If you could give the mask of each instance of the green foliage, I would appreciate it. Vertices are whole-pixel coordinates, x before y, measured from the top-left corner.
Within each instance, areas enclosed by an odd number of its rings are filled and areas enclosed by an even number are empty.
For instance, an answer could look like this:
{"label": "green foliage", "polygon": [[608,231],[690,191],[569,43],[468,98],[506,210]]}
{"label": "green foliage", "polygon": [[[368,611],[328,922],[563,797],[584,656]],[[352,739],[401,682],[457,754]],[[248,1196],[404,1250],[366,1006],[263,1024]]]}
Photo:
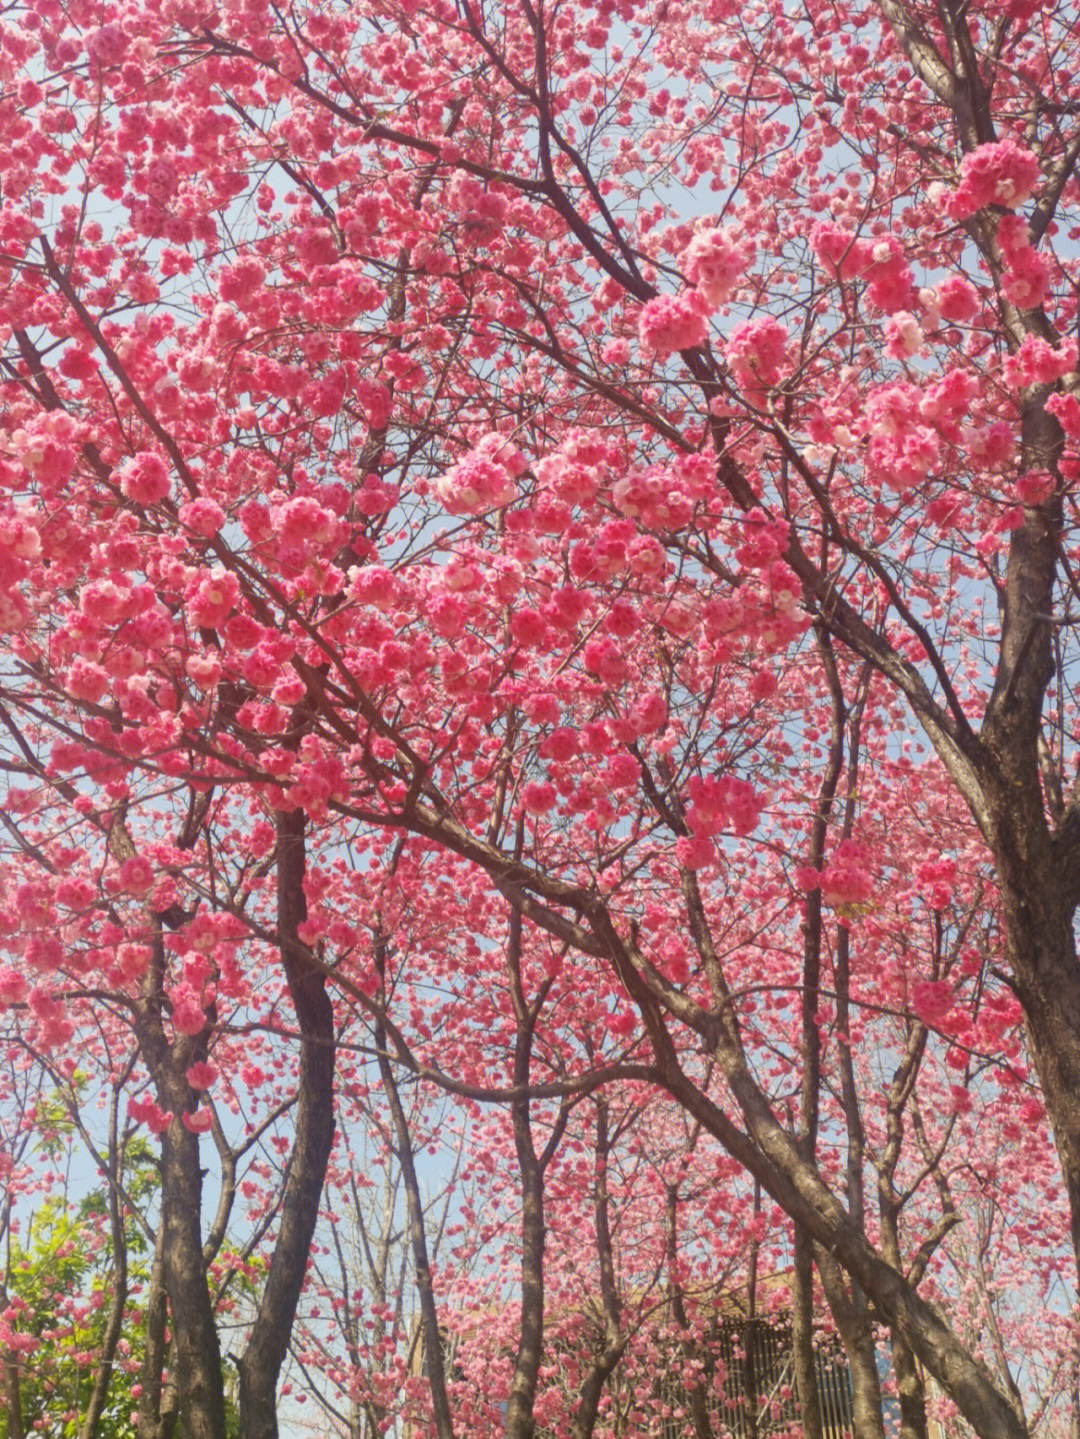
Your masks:
{"label": "green foliage", "polygon": [[[11,1239],[3,1285],[12,1328],[28,1343],[3,1358],[17,1360],[22,1429],[64,1439],[79,1433],[99,1370],[116,1280],[116,1264],[107,1189],[101,1186],[73,1203],[64,1195],[54,1195],[39,1205]],[[98,1433],[101,1439],[133,1439],[132,1411],[135,1406],[131,1390],[141,1371],[143,1352],[143,1317],[138,1296],[149,1277],[150,1245],[134,1215],[124,1213],[123,1239],[127,1268],[127,1295],[122,1328]],[[146,1141],[134,1137],[124,1147],[123,1180],[128,1197],[142,1209],[152,1200],[160,1182],[153,1154]],[[39,1107],[43,1148],[57,1159],[68,1145],[70,1122],[59,1102],[51,1113],[47,1099]],[[14,1429],[10,1392],[0,1407],[0,1439],[7,1439]]]}
{"label": "green foliage", "polygon": [[[78,1433],[98,1374],[116,1274],[106,1191],[99,1188],[72,1206],[59,1197],[48,1200],[36,1210],[19,1239],[12,1241],[6,1283],[8,1303],[18,1310],[17,1330],[37,1342],[22,1352],[19,1389],[23,1428],[66,1439]],[[131,1387],[141,1368],[143,1348],[142,1315],[129,1293],[147,1281],[149,1245],[140,1227],[129,1216],[124,1224],[129,1296],[99,1432],[101,1439],[128,1439],[136,1433],[130,1419],[133,1404]],[[128,1177],[143,1195],[157,1182],[147,1154],[131,1154],[132,1168]],[[0,1439],[8,1439],[12,1419],[6,1408],[0,1410]]]}
{"label": "green foliage", "polygon": [[[37,1342],[20,1355],[19,1393],[23,1431],[56,1439],[72,1439],[80,1433],[99,1368],[114,1286],[115,1259],[110,1228],[108,1190],[102,1187],[92,1191],[75,1204],[56,1196],[40,1204],[11,1245],[4,1287],[0,1292],[0,1307],[15,1310],[13,1329]],[[128,1295],[121,1334],[96,1439],[135,1439],[138,1401],[131,1389],[141,1379],[144,1351],[144,1315],[140,1300],[149,1281],[151,1246],[142,1227],[130,1213],[124,1219]],[[124,1180],[125,1193],[142,1212],[152,1207],[160,1182],[151,1146],[135,1137],[125,1147]],[[48,1117],[46,1144],[62,1151],[65,1121],[61,1112]],[[7,1391],[0,1389],[0,1439],[9,1439],[14,1430]],[[226,1393],[227,1439],[239,1439],[239,1410],[234,1396]],[[0,1363],[10,1358],[0,1350]]]}

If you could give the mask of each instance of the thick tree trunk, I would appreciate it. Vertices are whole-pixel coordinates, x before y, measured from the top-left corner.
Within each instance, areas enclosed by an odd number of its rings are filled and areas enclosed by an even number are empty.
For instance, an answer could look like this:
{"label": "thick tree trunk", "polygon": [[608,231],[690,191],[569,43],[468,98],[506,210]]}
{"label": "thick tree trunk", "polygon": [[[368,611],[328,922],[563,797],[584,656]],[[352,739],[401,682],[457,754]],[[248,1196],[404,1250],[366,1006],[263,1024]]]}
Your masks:
{"label": "thick tree trunk", "polygon": [[894,1333],[891,1337],[891,1349],[899,1403],[900,1421],[898,1439],[928,1439],[928,1427],[926,1407],[926,1393],[923,1379],[909,1345],[899,1336]]}
{"label": "thick tree trunk", "polygon": [[174,1382],[164,1385],[161,1378],[167,1364],[167,1298],[164,1285],[164,1224],[159,1222],[156,1237],[145,1308],[145,1348],[141,1378],[142,1388],[139,1404],[138,1439],[171,1439],[177,1419],[177,1393]]}
{"label": "thick tree trunk", "polygon": [[796,1224],[794,1231],[794,1261],[792,1281],[792,1344],[796,1394],[799,1405],[800,1425],[804,1439],[823,1439],[822,1413],[813,1346],[813,1277],[811,1243],[807,1234]]}
{"label": "thick tree trunk", "polygon": [[[520,1267],[521,1293],[519,1339],[507,1409],[505,1430],[507,1439],[532,1439],[535,1432],[534,1407],[543,1342],[544,1280],[543,1268],[545,1243],[543,1174],[533,1158],[522,1164],[521,1262]],[[515,1138],[520,1122],[515,1116]]]}
{"label": "thick tree trunk", "polygon": [[161,1174],[162,1178],[163,1266],[173,1338],[173,1357],[176,1368],[182,1421],[189,1439],[225,1439],[225,1410],[223,1378],[217,1328],[206,1277],[200,1231],[202,1180],[197,1137],[181,1124],[178,1113],[162,1136]]}
{"label": "thick tree trunk", "polygon": [[1069,1205],[1071,1238],[1077,1269],[1080,1274],[1080,971],[1073,928],[1074,907],[1068,875],[1054,853],[1040,854],[1034,845],[1019,851],[1013,842],[1003,843],[998,868],[1006,931],[1006,955],[1025,1014],[1029,1046],[1053,1132]]}
{"label": "thick tree trunk", "polygon": [[277,879],[278,925],[283,967],[301,1035],[295,1134],[283,1201],[279,1230],[257,1316],[239,1366],[241,1431],[245,1439],[277,1439],[277,1386],[303,1284],[333,1139],[334,1018],[324,975],[307,961],[306,951],[297,938],[298,927],[307,916],[304,892],[306,816],[300,810],[278,814]]}
{"label": "thick tree trunk", "polygon": [[826,1298],[840,1334],[851,1380],[853,1412],[853,1439],[884,1439],[884,1422],[874,1334],[865,1298],[853,1280],[846,1284],[840,1268],[830,1256],[819,1249],[816,1253],[816,1260]]}

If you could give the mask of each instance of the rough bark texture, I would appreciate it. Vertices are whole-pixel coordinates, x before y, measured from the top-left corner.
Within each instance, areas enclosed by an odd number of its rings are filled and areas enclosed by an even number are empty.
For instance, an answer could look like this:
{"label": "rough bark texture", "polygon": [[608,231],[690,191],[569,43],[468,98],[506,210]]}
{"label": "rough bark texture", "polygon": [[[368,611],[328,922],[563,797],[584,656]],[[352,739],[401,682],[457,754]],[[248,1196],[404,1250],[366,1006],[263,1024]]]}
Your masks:
{"label": "rough bark texture", "polygon": [[794,1234],[794,1259],[792,1279],[792,1344],[796,1394],[798,1399],[800,1423],[805,1439],[823,1439],[822,1416],[813,1345],[813,1276],[811,1243],[805,1232],[796,1226]]}
{"label": "rough bark texture", "polygon": [[164,1385],[161,1378],[167,1362],[168,1345],[166,1341],[167,1299],[164,1284],[164,1226],[159,1221],[146,1299],[145,1350],[141,1379],[142,1389],[139,1404],[138,1439],[171,1439],[177,1419],[177,1393],[174,1384]]}
{"label": "rough bark texture", "polygon": [[204,1265],[200,1228],[202,1179],[197,1138],[175,1118],[163,1135],[161,1156],[164,1277],[173,1334],[173,1353],[180,1393],[180,1415],[187,1439],[225,1439],[225,1409],[220,1346]]}
{"label": "rough bark texture", "polygon": [[304,890],[306,817],[302,811],[292,811],[278,815],[277,888],[278,923],[282,962],[301,1037],[294,1138],[278,1233],[265,1286],[251,1335],[239,1365],[241,1429],[245,1439],[277,1439],[277,1385],[303,1283],[333,1138],[334,1020],[324,974],[310,963],[296,933],[307,914]]}
{"label": "rough bark texture", "polygon": [[843,1343],[852,1388],[853,1428],[854,1439],[884,1439],[884,1424],[873,1327],[865,1300],[855,1284],[846,1285],[838,1265],[830,1256],[819,1250],[816,1257],[824,1291]]}
{"label": "rough bark texture", "polygon": [[891,1347],[900,1413],[900,1423],[898,1439],[928,1439],[925,1385],[909,1345],[894,1333],[891,1337]]}

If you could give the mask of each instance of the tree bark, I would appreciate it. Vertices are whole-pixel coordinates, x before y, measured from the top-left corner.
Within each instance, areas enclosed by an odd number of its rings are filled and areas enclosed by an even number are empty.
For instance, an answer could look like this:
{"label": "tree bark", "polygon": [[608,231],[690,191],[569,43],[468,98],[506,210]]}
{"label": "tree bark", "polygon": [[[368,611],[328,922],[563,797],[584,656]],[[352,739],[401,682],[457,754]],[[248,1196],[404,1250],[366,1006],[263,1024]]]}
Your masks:
{"label": "tree bark", "polygon": [[899,1439],[928,1439],[928,1428],[925,1385],[910,1347],[898,1334],[893,1333],[890,1337],[900,1414]]}
{"label": "tree bark", "polygon": [[[522,917],[519,909],[510,910],[507,952],[507,967],[516,1025],[513,1072],[516,1096],[511,1103],[512,1130],[522,1184],[521,1251],[520,1277],[521,1293],[519,1339],[506,1416],[506,1439],[533,1439],[535,1432],[534,1408],[544,1337],[545,1171],[560,1142],[570,1112],[563,1105],[542,1152],[537,1156],[533,1138],[529,1089],[533,1038],[537,1019],[551,985],[551,979],[542,982],[531,1004],[526,1002],[521,973],[522,943]],[[519,825],[517,845],[520,853],[523,833]]]}
{"label": "tree bark", "polygon": [[166,1366],[168,1347],[166,1339],[167,1315],[167,1299],[164,1283],[164,1225],[159,1220],[148,1286],[145,1314],[145,1348],[141,1378],[142,1388],[139,1404],[138,1439],[171,1439],[177,1419],[177,1393],[172,1378],[168,1386],[163,1385],[162,1376]]}
{"label": "tree bark", "polygon": [[860,1294],[857,1285],[852,1281],[849,1289],[835,1260],[819,1249],[816,1253],[816,1260],[826,1298],[840,1334],[851,1379],[853,1411],[853,1439],[885,1439],[883,1414],[873,1329],[864,1296]]}
{"label": "tree bark", "polygon": [[803,1229],[795,1224],[793,1237],[792,1314],[792,1347],[796,1394],[799,1405],[800,1425],[805,1439],[824,1439],[822,1415],[813,1344],[813,1274],[811,1241]]}
{"label": "tree bark", "polygon": [[202,1177],[197,1136],[188,1132],[179,1120],[179,1109],[163,1135],[161,1163],[162,1183],[163,1267],[173,1336],[173,1354],[179,1388],[181,1416],[189,1439],[226,1439],[224,1391],[218,1333],[203,1260],[201,1230]]}
{"label": "tree bark", "polygon": [[506,1439],[532,1439],[535,1432],[534,1406],[543,1345],[544,1289],[543,1269],[545,1244],[543,1174],[534,1157],[522,1158],[520,1136],[521,1122],[515,1115],[514,1128],[521,1166],[522,1210],[520,1231],[521,1249],[520,1277],[521,1291],[519,1338],[506,1415]]}
{"label": "tree bark", "polygon": [[277,1439],[277,1386],[303,1284],[333,1139],[334,1018],[323,972],[308,962],[306,949],[298,940],[298,928],[307,915],[304,893],[306,816],[301,809],[278,815],[277,882],[278,931],[284,971],[301,1035],[295,1132],[278,1233],[265,1286],[251,1334],[239,1364],[241,1430],[245,1439]]}

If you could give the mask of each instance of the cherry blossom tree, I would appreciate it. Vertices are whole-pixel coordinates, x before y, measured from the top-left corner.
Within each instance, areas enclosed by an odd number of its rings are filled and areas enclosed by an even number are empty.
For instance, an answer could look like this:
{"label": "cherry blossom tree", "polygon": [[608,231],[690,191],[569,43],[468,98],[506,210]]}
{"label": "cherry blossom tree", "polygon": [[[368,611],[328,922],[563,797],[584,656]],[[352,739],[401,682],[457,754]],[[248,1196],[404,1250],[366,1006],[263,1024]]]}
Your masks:
{"label": "cherry blossom tree", "polygon": [[[873,1324],[888,1326],[915,1439],[920,1367],[985,1439],[1022,1439],[1032,1415],[1009,1375],[1006,1326],[987,1297],[974,1327],[937,1278],[956,1239],[958,1196],[1004,1181],[988,1160],[969,1192],[949,1156],[993,1114],[1056,1225],[1051,1249],[1080,1261],[1080,979],[1073,637],[1079,472],[1080,18],[1052,0],[480,5],[471,0],[372,0],[367,5],[23,0],[2,29],[2,623],[5,798],[0,996],[12,1040],[44,1066],[77,1043],[162,1151],[154,1310],[148,1318],[142,1433],[222,1437],[225,1425],[218,1262],[240,1185],[265,1207],[244,1254],[255,1289],[237,1354],[244,1434],[268,1435],[334,1146],[336,1046],[365,1025],[389,1103],[399,1075],[508,1109],[524,1208],[509,1433],[535,1432],[545,1318],[545,1194],[573,1118],[622,1086],[651,1085],[698,1137],[719,1147],[793,1224],[803,1423],[814,1432],[806,1358],[815,1268],[877,1432]],[[219,1219],[202,1220],[204,1157],[214,1153]]]}

